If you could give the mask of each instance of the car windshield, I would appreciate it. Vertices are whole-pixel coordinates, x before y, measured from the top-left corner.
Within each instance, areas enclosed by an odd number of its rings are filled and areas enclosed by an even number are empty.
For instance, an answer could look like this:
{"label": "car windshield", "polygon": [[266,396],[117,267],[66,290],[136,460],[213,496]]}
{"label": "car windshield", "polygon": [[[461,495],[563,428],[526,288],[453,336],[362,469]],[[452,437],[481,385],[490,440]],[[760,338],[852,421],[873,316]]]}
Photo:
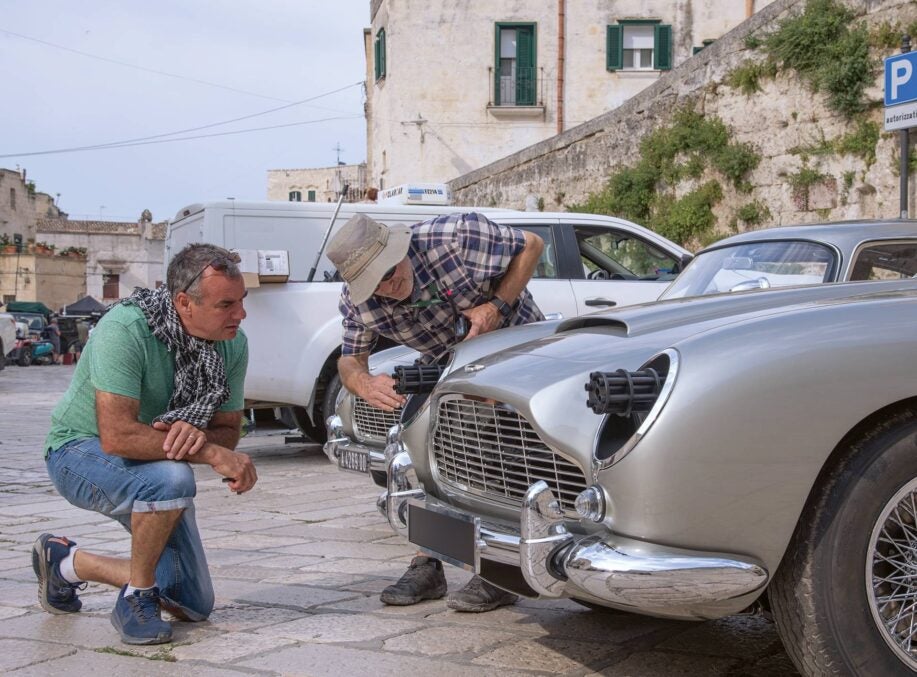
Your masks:
{"label": "car windshield", "polygon": [[660,299],[677,298],[772,287],[827,283],[836,268],[834,252],[828,246],[808,241],[769,241],[767,242],[743,243],[701,252],[663,293]]}
{"label": "car windshield", "polygon": [[30,330],[39,331],[44,328],[43,318],[41,316],[22,314],[14,314],[18,321],[29,323],[28,324]]}

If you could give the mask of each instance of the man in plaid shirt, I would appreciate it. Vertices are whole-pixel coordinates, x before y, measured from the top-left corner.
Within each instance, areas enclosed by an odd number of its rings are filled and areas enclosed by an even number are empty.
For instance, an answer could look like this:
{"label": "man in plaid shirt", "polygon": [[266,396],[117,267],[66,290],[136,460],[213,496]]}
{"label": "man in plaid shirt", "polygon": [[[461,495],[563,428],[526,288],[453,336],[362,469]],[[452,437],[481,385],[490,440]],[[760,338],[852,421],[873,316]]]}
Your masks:
{"label": "man in plaid shirt", "polygon": [[[545,319],[526,288],[545,245],[537,235],[497,224],[477,212],[438,217],[412,226],[385,226],[360,213],[354,217],[333,237],[327,253],[345,281],[339,307],[343,317],[343,345],[338,367],[343,386],[372,405],[389,412],[403,405],[405,397],[394,392],[394,381],[388,374],[370,375],[368,368],[369,355],[380,335],[421,352],[424,361],[431,362],[459,341],[500,328]],[[385,604],[406,605],[446,595],[446,582],[440,561],[418,555],[398,582],[382,591],[381,599]],[[517,597],[475,577],[459,592],[450,594],[446,604],[455,610],[479,612],[514,603]],[[458,333],[467,325],[467,336]]]}

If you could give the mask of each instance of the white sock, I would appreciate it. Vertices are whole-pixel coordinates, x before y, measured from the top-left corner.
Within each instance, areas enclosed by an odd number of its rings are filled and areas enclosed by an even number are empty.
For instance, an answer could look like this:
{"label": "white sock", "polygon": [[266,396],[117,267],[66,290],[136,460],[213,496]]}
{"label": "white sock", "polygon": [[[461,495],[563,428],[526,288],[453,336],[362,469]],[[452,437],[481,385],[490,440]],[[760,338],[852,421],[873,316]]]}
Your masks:
{"label": "white sock", "polygon": [[123,597],[127,597],[133,594],[134,591],[146,591],[150,590],[156,586],[152,586],[141,588],[132,586],[129,581],[125,589]]}
{"label": "white sock", "polygon": [[76,575],[74,564],[74,558],[78,548],[72,546],[66,558],[62,559],[59,566],[60,574],[68,583],[75,584],[83,583],[84,581]]}

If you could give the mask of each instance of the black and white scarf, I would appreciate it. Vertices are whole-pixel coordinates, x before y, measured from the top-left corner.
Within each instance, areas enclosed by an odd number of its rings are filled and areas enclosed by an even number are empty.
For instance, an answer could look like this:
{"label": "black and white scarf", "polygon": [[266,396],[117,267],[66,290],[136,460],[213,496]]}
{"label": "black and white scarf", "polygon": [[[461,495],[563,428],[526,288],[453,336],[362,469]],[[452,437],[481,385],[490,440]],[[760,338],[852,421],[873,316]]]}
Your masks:
{"label": "black and white scarf", "polygon": [[231,390],[227,382],[223,360],[210,341],[192,336],[186,333],[180,321],[168,289],[164,286],[154,290],[136,288],[132,294],[121,303],[135,305],[141,309],[154,336],[165,344],[175,355],[174,389],[169,404],[170,410],[154,419],[167,423],[183,420],[201,429],[205,428],[218,408],[230,398]]}

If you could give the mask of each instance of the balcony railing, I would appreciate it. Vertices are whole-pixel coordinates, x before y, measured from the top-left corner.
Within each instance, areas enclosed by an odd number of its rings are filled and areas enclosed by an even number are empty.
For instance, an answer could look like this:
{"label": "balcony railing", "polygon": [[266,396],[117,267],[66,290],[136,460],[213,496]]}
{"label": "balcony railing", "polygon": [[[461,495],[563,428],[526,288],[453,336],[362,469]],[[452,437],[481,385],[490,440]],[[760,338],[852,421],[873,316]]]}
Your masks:
{"label": "balcony railing", "polygon": [[503,75],[489,67],[491,100],[490,106],[506,107],[543,106],[544,83],[543,70],[539,68],[515,68],[513,75]]}

